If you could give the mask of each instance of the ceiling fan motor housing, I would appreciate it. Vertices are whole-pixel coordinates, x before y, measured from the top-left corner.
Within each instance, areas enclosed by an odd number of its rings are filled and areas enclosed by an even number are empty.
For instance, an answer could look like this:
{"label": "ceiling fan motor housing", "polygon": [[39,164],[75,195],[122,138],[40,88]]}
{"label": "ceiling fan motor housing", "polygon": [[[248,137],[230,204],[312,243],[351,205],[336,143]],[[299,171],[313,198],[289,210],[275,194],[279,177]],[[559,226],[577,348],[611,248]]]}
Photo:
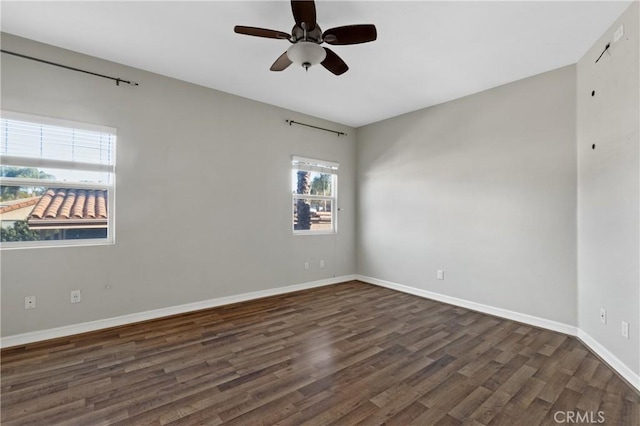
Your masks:
{"label": "ceiling fan motor housing", "polygon": [[291,40],[293,43],[301,41],[311,41],[315,42],[319,44],[322,43],[322,31],[319,25],[317,23],[315,27],[312,31],[305,30],[298,25],[294,25],[291,32]]}

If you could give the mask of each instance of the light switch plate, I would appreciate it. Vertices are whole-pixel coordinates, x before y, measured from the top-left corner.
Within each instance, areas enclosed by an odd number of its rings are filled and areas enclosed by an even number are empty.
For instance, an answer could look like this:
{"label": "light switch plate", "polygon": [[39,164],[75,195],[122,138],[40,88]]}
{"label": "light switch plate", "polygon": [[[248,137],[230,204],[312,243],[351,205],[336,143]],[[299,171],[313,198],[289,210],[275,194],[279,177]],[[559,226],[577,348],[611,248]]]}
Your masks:
{"label": "light switch plate", "polygon": [[618,41],[624,34],[624,28],[622,24],[616,31],[614,34],[614,40],[613,38],[614,43]]}
{"label": "light switch plate", "polygon": [[626,321],[622,321],[621,326],[621,332],[622,336],[628,339],[629,337],[629,325]]}

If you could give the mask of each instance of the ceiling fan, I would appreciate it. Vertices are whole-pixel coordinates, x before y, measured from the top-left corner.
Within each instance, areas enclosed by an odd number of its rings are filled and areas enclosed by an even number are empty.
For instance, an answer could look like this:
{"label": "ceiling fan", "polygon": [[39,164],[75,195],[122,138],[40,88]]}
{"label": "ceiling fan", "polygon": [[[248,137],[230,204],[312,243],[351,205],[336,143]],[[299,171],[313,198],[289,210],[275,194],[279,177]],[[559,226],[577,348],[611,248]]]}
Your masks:
{"label": "ceiling fan", "polygon": [[255,27],[235,26],[234,31],[239,34],[278,39],[287,39],[292,45],[272,64],[270,71],[282,71],[293,63],[300,64],[306,71],[311,66],[319,63],[335,75],[341,75],[349,69],[345,62],[333,51],[319,45],[325,42],[332,45],[347,45],[364,43],[376,40],[377,32],[373,24],[350,25],[332,28],[323,32],[316,21],[316,8],[313,0],[292,0],[291,5],[295,24],[290,34],[280,31]]}

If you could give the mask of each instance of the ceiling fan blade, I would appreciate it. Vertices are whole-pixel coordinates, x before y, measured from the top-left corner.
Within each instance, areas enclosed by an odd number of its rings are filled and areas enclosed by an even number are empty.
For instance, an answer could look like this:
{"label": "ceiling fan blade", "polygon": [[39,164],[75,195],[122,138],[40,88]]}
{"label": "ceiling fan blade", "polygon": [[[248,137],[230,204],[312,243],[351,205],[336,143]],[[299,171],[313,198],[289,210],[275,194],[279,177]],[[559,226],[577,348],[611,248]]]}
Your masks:
{"label": "ceiling fan blade", "polygon": [[[313,0],[291,0],[292,11],[296,24],[300,27],[309,31],[313,31],[316,26],[316,11],[315,4]],[[302,26],[302,22],[306,24],[306,28]]]}
{"label": "ceiling fan blade", "polygon": [[376,40],[377,36],[376,26],[372,24],[363,24],[361,25],[353,25],[331,28],[323,33],[323,40],[328,43],[334,45],[346,45],[364,43]]}
{"label": "ceiling fan blade", "polygon": [[280,31],[260,28],[255,27],[239,26],[235,26],[234,31],[235,33],[247,35],[267,38],[282,39],[289,39],[290,35],[286,33]]}
{"label": "ceiling fan blade", "polygon": [[270,69],[272,71],[281,71],[285,69],[290,65],[292,64],[292,61],[288,58],[286,50],[272,65]]}
{"label": "ceiling fan blade", "polygon": [[323,48],[326,52],[326,57],[320,64],[335,75],[340,75],[344,73],[349,69],[347,65],[338,55],[328,48]]}

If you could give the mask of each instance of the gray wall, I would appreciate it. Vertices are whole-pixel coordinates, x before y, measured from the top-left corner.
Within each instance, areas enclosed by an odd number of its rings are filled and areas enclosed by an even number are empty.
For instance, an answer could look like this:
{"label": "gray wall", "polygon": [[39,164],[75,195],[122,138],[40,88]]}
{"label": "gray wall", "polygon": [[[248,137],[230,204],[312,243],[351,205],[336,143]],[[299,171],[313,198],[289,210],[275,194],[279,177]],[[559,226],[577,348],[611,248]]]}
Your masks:
{"label": "gray wall", "polygon": [[[639,193],[640,189],[639,144],[640,90],[638,12],[638,3],[634,2],[622,16],[583,57],[577,65],[577,131],[579,180],[578,225],[579,327],[615,355],[637,374],[640,374],[640,258]],[[624,319],[630,324],[630,336],[627,340],[621,336],[621,323]],[[613,35],[622,23],[625,35],[617,43],[613,43]],[[607,324],[602,324],[599,319],[600,307],[607,310]],[[612,42],[611,47],[596,64],[596,60],[608,42]]]}
{"label": "gray wall", "polygon": [[[2,57],[2,109],[116,127],[117,133],[116,245],[75,248],[50,248],[2,251],[2,336],[11,335],[220,297],[285,286],[355,273],[355,130],[206,88],[3,34],[2,48],[139,82],[140,87],[116,86],[113,82],[6,55]],[[339,235],[293,236],[291,229],[291,154],[341,162],[339,174]],[[287,118],[346,131],[350,136],[342,137],[308,128],[286,125]],[[37,295],[37,310],[24,310],[24,296]],[[72,289],[82,289],[82,303],[70,305],[69,294]],[[324,269],[318,268],[320,259],[327,261]],[[304,271],[304,261],[309,260],[311,269]]]}
{"label": "gray wall", "polygon": [[[569,66],[440,105],[363,127],[358,130],[358,223],[357,244],[358,274],[573,325],[577,325],[576,228],[577,179],[575,137],[575,66]],[[445,280],[436,280],[436,269],[445,269]]]}

